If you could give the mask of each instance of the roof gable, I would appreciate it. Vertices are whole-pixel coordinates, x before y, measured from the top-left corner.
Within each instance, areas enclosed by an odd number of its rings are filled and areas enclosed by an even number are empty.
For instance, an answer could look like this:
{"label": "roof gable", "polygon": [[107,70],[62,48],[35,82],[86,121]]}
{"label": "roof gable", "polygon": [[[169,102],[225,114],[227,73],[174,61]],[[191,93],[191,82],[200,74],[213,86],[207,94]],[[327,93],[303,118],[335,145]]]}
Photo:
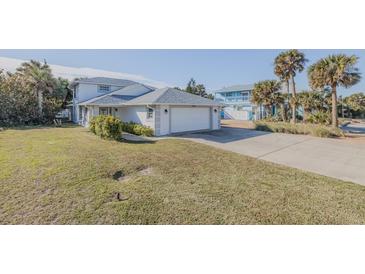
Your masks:
{"label": "roof gable", "polygon": [[253,84],[249,84],[247,85],[234,85],[226,87],[223,88],[215,92],[219,93],[224,92],[243,91],[248,91],[253,89],[254,85]]}
{"label": "roof gable", "polygon": [[91,78],[84,78],[73,81],[72,85],[78,84],[81,83],[85,84],[106,85],[111,85],[115,86],[124,87],[135,84],[137,84],[137,82],[130,80],[113,78],[103,77],[93,77]]}
{"label": "roof gable", "polygon": [[204,98],[200,96],[196,95],[183,91],[178,90],[173,88],[164,88],[162,89],[158,89],[154,91],[144,95],[138,97],[127,102],[128,105],[132,105],[134,104],[138,105],[143,104],[161,104],[182,105],[205,105],[209,106],[214,105],[220,105],[220,104],[210,99]]}
{"label": "roof gable", "polygon": [[80,103],[80,105],[116,105],[121,104],[127,101],[152,91],[153,89],[150,87],[146,86],[142,84],[135,84],[125,87],[121,88],[112,92],[95,97]]}

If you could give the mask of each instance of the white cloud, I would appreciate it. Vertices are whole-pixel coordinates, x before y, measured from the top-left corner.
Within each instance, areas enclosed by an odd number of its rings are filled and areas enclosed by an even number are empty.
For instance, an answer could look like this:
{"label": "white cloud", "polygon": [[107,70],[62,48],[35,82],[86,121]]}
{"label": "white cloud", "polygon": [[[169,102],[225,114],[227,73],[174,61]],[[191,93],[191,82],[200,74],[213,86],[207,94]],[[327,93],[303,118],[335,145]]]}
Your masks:
{"label": "white cloud", "polygon": [[[130,74],[121,72],[116,72],[96,69],[90,68],[84,68],[72,67],[57,65],[49,64],[51,68],[53,73],[56,77],[60,77],[72,80],[75,78],[88,77],[106,77],[124,79],[132,80],[138,82],[149,85],[159,88],[169,86],[168,84],[161,81],[152,80],[145,77],[141,75]],[[24,60],[4,57],[0,57],[0,68],[13,73],[20,64],[30,60]]]}

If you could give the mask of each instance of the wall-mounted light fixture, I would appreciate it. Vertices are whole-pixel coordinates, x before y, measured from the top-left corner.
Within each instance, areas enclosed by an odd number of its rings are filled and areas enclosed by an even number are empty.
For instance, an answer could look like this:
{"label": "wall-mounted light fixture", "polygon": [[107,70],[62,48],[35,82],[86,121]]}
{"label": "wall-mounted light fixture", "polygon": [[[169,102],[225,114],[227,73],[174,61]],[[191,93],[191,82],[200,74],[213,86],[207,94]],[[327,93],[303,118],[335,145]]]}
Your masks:
{"label": "wall-mounted light fixture", "polygon": [[163,111],[166,113],[168,113],[168,110],[166,109]]}
{"label": "wall-mounted light fixture", "polygon": [[217,109],[214,109],[214,112],[217,112]]}
{"label": "wall-mounted light fixture", "polygon": [[119,109],[115,108],[115,112],[119,111],[117,110]]}

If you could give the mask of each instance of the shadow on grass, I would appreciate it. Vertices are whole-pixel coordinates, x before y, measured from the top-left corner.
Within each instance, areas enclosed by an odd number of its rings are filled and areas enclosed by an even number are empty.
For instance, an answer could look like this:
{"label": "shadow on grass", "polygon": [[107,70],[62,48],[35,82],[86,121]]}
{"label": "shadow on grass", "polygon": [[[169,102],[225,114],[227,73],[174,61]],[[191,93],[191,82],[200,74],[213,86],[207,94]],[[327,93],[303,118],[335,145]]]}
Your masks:
{"label": "shadow on grass", "polygon": [[157,142],[153,140],[151,140],[135,141],[123,139],[121,139],[117,141],[120,142],[130,144],[153,144]]}
{"label": "shadow on grass", "polygon": [[7,130],[26,130],[43,129],[54,129],[61,128],[59,129],[70,128],[77,128],[81,126],[73,123],[65,123],[61,125],[63,126],[56,126],[52,124],[46,125],[27,125],[8,127],[3,127],[4,131]]}

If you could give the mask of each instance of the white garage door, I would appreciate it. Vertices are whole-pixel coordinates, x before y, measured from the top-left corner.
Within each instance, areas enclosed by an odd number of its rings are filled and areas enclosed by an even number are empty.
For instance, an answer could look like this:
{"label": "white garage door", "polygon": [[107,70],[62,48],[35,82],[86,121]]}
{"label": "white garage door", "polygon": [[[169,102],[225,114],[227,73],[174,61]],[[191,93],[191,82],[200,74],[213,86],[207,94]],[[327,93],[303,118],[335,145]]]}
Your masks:
{"label": "white garage door", "polygon": [[210,129],[210,107],[171,107],[171,131],[172,133],[188,131],[192,131]]}

